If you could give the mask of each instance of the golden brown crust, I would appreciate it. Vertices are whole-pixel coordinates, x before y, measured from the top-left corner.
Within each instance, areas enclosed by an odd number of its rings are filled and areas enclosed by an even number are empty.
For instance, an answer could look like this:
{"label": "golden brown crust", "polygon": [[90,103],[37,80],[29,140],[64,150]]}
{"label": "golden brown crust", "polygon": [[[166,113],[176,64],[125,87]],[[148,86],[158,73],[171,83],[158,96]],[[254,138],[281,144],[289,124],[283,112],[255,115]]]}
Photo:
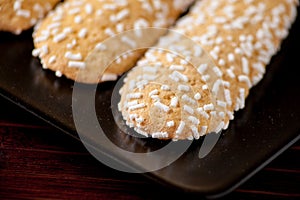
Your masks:
{"label": "golden brown crust", "polygon": [[37,23],[39,19],[43,18],[60,0],[2,0],[0,3],[0,31],[8,31],[16,34],[20,34],[24,30],[26,30],[32,27]]}
{"label": "golden brown crust", "polygon": [[[102,1],[94,0],[68,0],[61,4],[42,21],[37,27],[33,35],[35,48],[33,54],[41,59],[43,67],[55,71],[58,76],[63,75],[70,79],[75,80],[79,71],[83,68],[82,73],[84,73],[87,63],[85,61],[89,54],[99,45],[108,38],[118,33],[135,28],[152,27],[167,27],[171,25],[180,14],[193,0],[184,1],[162,0],[156,0],[138,1],[134,0],[116,1],[106,0]],[[138,51],[128,55],[112,65],[105,74],[111,74],[112,79],[118,75],[123,73],[132,67],[143,51]],[[87,83],[94,83],[102,80],[100,76],[96,81],[90,77],[95,69],[87,69],[85,74],[75,81]],[[105,47],[101,56],[107,54],[112,54],[112,50]],[[121,42],[120,46],[125,46]]]}

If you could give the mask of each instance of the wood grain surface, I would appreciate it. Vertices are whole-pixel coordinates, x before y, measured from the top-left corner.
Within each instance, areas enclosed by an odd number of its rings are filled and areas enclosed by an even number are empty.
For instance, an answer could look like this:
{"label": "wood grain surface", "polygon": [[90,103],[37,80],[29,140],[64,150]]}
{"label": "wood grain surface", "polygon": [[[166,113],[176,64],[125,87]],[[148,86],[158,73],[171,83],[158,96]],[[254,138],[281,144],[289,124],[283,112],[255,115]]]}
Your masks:
{"label": "wood grain surface", "polygon": [[[0,199],[162,199],[173,196],[186,199],[202,199],[202,196],[186,194],[166,188],[138,174],[129,174],[116,171],[107,167],[99,162],[91,156],[80,142],[74,139],[49,125],[15,105],[1,98],[0,99]],[[300,142],[298,142],[291,147],[266,167],[237,189],[221,199],[300,199]]]}

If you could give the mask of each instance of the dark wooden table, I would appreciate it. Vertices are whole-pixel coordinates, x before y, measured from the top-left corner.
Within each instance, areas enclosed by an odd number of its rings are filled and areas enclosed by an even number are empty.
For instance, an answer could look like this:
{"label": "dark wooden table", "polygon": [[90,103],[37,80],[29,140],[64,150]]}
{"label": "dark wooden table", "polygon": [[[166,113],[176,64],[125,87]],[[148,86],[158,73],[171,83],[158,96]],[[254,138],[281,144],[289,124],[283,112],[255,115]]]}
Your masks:
{"label": "dark wooden table", "polygon": [[[47,124],[13,104],[4,99],[0,98],[0,199],[161,199],[171,196],[181,197],[187,199],[189,198],[202,199],[202,196],[193,196],[168,189],[138,174],[129,174],[116,171],[107,167],[100,163],[89,154],[81,143]],[[300,142],[298,142],[290,148],[248,181],[223,199],[300,199]]]}

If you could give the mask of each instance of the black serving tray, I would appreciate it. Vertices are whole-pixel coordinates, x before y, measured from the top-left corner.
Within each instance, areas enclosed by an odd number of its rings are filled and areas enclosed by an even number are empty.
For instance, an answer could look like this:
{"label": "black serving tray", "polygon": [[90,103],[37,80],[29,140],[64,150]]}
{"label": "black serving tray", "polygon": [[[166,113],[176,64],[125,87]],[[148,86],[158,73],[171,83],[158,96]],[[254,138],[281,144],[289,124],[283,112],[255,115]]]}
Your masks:
{"label": "black serving tray", "polygon": [[[148,177],[173,188],[185,192],[201,194],[211,198],[219,197],[228,193],[248,179],[300,138],[300,64],[299,60],[300,54],[300,17],[298,17],[292,28],[288,37],[283,43],[281,49],[268,66],[264,79],[256,86],[252,88],[244,109],[236,113],[235,120],[231,122],[228,130],[223,132],[215,147],[206,157],[199,159],[198,154],[203,139],[193,142],[189,148],[177,161],[162,169],[153,172],[143,173]],[[72,94],[74,83],[68,79],[55,77],[53,72],[42,69],[39,61],[31,56],[33,45],[31,35],[33,30],[29,30],[18,36],[2,32],[0,34],[0,92],[1,96],[13,102],[65,132],[75,138],[79,139],[73,120],[72,109]],[[151,139],[137,138],[124,134],[115,123],[112,113],[111,97],[115,81],[97,85],[97,91],[95,97],[95,108],[99,122],[106,133],[111,142],[130,152],[144,152],[153,151],[165,145],[168,142]],[[95,139],[87,130],[86,134],[82,132],[85,144],[89,144],[95,147],[96,151],[116,163],[131,168],[137,167],[134,161],[123,157],[104,143]],[[82,89],[87,91],[93,87],[87,85],[81,85]],[[85,107],[80,108],[84,111]]]}

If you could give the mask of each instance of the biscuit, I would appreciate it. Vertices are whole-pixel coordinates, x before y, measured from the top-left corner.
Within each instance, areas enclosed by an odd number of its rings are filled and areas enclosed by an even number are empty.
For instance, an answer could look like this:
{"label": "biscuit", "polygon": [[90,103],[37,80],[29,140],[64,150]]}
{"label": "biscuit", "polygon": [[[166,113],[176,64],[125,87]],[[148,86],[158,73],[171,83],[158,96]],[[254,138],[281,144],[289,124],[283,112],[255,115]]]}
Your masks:
{"label": "biscuit", "polygon": [[24,30],[26,30],[32,27],[37,23],[39,19],[43,18],[49,10],[50,11],[60,0],[2,0],[0,3],[0,31],[7,31],[11,32],[15,34],[20,34]]}
{"label": "biscuit", "polygon": [[[149,50],[145,55],[128,74],[120,91],[121,99],[118,107],[127,125],[134,128],[136,132],[148,137],[163,139],[183,140],[187,139],[193,140],[212,132],[218,133],[228,127],[230,120],[234,120],[234,112],[245,107],[245,100],[249,93],[250,88],[257,84],[261,80],[272,57],[279,50],[281,42],[288,34],[289,29],[296,17],[298,1],[294,0],[221,0],[217,1],[203,0],[196,3],[187,15],[178,21],[174,28],[177,33],[183,34],[199,45],[198,49],[190,47],[183,38],[175,39],[173,31],[163,37],[157,46],[176,51],[184,57],[154,48]],[[191,64],[194,58],[198,58],[197,65]]]}
{"label": "biscuit", "polygon": [[[99,77],[95,80],[93,77],[95,73],[93,69],[87,69],[88,65],[85,61],[89,54],[96,48],[102,48],[101,58],[114,53],[111,48],[101,44],[103,41],[117,34],[134,28],[157,27],[168,27],[173,24],[180,14],[186,10],[193,0],[182,1],[164,0],[147,0],[143,1],[129,0],[121,0],[117,1],[105,0],[66,0],[53,11],[40,23],[36,27],[33,36],[35,48],[32,55],[39,57],[44,68],[54,71],[57,76],[64,76],[70,79],[85,83],[95,83],[103,81],[115,80],[117,76],[123,73],[133,66],[138,58],[143,54],[142,50],[133,52],[122,57],[112,64],[103,76]],[[119,44],[120,47],[132,42],[127,40]],[[159,37],[155,35],[151,36],[154,44]],[[77,78],[79,72],[84,75]]]}

